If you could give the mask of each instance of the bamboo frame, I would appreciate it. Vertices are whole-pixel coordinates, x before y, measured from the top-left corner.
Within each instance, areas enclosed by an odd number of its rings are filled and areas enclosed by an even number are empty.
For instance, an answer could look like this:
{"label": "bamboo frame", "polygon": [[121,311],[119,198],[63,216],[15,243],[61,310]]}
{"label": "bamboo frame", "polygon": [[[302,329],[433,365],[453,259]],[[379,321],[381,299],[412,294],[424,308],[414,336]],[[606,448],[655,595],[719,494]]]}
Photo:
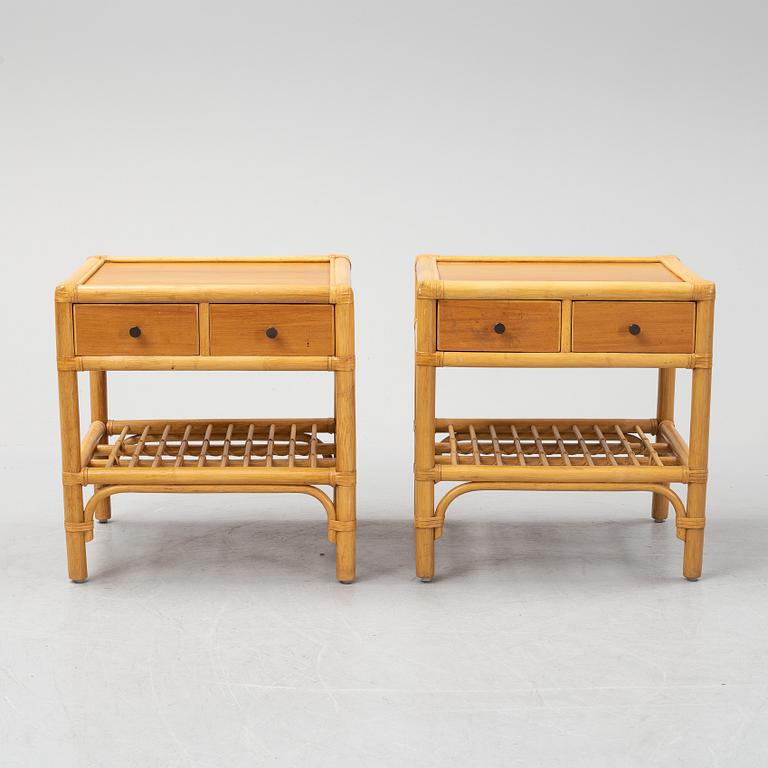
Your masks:
{"label": "bamboo frame", "polygon": [[[671,256],[630,259],[571,258],[547,257],[545,261],[599,265],[605,261],[662,264],[679,282],[613,281],[445,280],[440,271],[439,262],[533,262],[535,257],[497,258],[421,256],[416,261],[415,502],[416,574],[426,582],[434,576],[434,540],[442,535],[446,509],[456,497],[475,490],[641,490],[653,493],[652,518],[659,523],[667,519],[670,502],[675,510],[678,537],[684,541],[683,575],[691,581],[701,576],[711,384],[714,284],[703,280]],[[658,368],[656,418],[630,419],[435,419],[435,369],[439,367],[541,367]],[[553,299],[561,301],[560,352],[554,353],[449,352],[437,349],[435,318],[439,300],[446,299]],[[696,301],[695,347],[692,354],[600,353],[572,353],[572,301],[584,299]],[[693,368],[690,439],[687,444],[674,425],[675,369]],[[442,481],[462,483],[445,494],[435,508],[435,484]],[[670,487],[673,482],[689,485],[686,504]]]}
{"label": "bamboo frame", "polygon": [[415,522],[417,528],[422,526],[433,529],[435,539],[441,538],[443,534],[446,510],[459,496],[475,491],[510,490],[539,491],[604,491],[608,492],[647,491],[663,496],[667,502],[671,502],[676,512],[676,525],[678,538],[684,541],[689,527],[690,519],[685,506],[679,496],[666,485],[657,483],[631,483],[625,484],[614,482],[601,483],[597,482],[555,482],[551,483],[514,481],[500,482],[483,482],[469,481],[450,489],[441,499],[437,506],[435,516],[421,519],[417,518]]}
{"label": "bamboo frame", "polygon": [[[584,368],[607,368],[616,367],[618,353],[581,353],[564,351],[549,353],[468,352],[436,351],[432,353],[422,354],[420,364],[431,365],[438,367],[494,367],[553,368],[569,367]],[[711,365],[711,358],[694,354],[642,354],[620,353],[621,368],[689,368],[706,367]]]}
{"label": "bamboo frame", "polygon": [[[435,482],[428,476],[434,469],[435,399],[435,366],[419,364],[418,352],[429,354],[435,352],[436,336],[436,301],[429,299],[417,298],[415,323],[417,359],[415,369],[414,470],[414,513],[417,518],[433,517],[434,513]],[[428,582],[433,578],[435,569],[434,548],[434,530],[427,528],[417,528],[415,532],[416,575],[423,581]]]}
{"label": "bamboo frame", "polygon": [[122,370],[147,371],[176,370],[199,371],[324,371],[349,370],[354,366],[354,360],[348,356],[282,356],[238,357],[202,355],[192,356],[73,356],[68,359],[59,359],[59,370],[94,371],[109,371]]}
{"label": "bamboo frame", "polygon": [[[146,259],[93,257],[56,289],[56,327],[65,523],[69,577],[79,583],[88,579],[84,544],[93,538],[93,521],[106,522],[111,518],[111,495],[128,492],[147,493],[303,493],[319,500],[327,513],[329,541],[336,544],[337,579],[348,584],[355,578],[355,482],[354,325],[350,267],[348,257],[332,255],[323,257],[203,259],[214,263],[291,263],[328,264],[326,285],[88,285],[88,280],[109,262],[150,264],[156,262],[189,262],[193,259]],[[110,420],[106,377],[109,370],[320,370],[333,372],[335,381],[334,418],[253,420]],[[229,301],[241,303],[323,303],[334,305],[334,356],[287,355],[222,357],[210,355],[210,303]],[[198,303],[199,354],[190,356],[134,355],[75,356],[73,304],[100,301],[111,303]],[[91,424],[80,441],[77,372],[89,370]],[[83,486],[94,485],[94,493],[84,507]],[[333,487],[333,501],[317,485]]]}
{"label": "bamboo frame", "polygon": [[[699,301],[714,299],[714,284],[700,278],[684,266],[673,256],[639,257],[507,257],[439,256],[424,254],[416,257],[417,297],[432,299],[553,299],[565,300],[584,299]],[[678,278],[679,282],[568,280],[531,281],[527,280],[443,280],[440,274],[439,262],[535,262],[539,261],[590,264],[613,263],[635,263],[662,264]]]}
{"label": "bamboo frame", "polygon": [[127,493],[257,493],[280,494],[305,494],[317,499],[325,510],[327,518],[327,538],[330,543],[336,543],[339,532],[355,532],[355,521],[347,522],[337,519],[335,505],[325,492],[311,485],[223,485],[219,484],[207,485],[192,485],[174,484],[172,485],[114,485],[106,486],[96,491],[86,504],[84,512],[85,523],[93,526],[94,514],[97,507],[114,494]]}

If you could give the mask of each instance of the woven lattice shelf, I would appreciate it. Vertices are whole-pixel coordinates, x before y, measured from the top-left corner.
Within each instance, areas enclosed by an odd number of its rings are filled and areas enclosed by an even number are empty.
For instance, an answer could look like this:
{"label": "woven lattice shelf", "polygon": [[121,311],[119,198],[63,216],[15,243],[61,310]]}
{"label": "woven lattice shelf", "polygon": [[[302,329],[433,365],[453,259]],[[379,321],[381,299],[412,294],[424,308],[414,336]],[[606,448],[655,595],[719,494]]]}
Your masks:
{"label": "woven lattice shelf", "polygon": [[332,420],[300,421],[279,420],[265,421],[196,420],[192,421],[144,421],[130,422],[110,421],[100,435],[91,445],[83,444],[83,466],[90,470],[216,468],[223,469],[312,469],[333,468],[335,464],[334,424]]}
{"label": "woven lattice shelf", "polygon": [[617,423],[583,424],[574,423],[568,428],[552,423],[517,423],[498,421],[492,423],[480,422],[473,423],[461,422],[445,424],[445,435],[435,443],[435,463],[449,464],[540,466],[637,466],[648,465],[663,466],[679,464],[679,458],[667,443],[654,441],[639,424],[623,427]]}
{"label": "woven lattice shelf", "polygon": [[687,464],[687,447],[670,421],[660,425],[654,420],[609,420],[597,422],[592,420],[524,421],[500,420],[436,420],[435,464],[442,467],[484,467],[530,469],[535,468],[582,468],[586,470],[601,468],[615,468],[684,469]]}

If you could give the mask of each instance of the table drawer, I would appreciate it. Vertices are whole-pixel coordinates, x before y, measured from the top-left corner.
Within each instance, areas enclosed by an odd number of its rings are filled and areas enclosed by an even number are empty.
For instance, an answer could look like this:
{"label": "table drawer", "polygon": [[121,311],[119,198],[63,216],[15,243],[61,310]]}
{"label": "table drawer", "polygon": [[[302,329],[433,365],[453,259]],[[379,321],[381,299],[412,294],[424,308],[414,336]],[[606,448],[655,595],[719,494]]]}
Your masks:
{"label": "table drawer", "polygon": [[198,306],[194,304],[75,304],[74,310],[75,350],[77,355],[91,356],[174,355],[197,355],[199,351],[198,326]]}
{"label": "table drawer", "polygon": [[690,353],[694,352],[695,302],[613,301],[575,301],[573,305],[572,330],[572,348],[574,352],[665,353]]}
{"label": "table drawer", "polygon": [[247,355],[312,355],[329,356],[334,354],[334,329],[333,306],[304,304],[297,305],[283,304],[211,304],[210,309],[210,355],[228,356]]}
{"label": "table drawer", "polygon": [[561,301],[465,300],[442,300],[438,302],[437,349],[444,351],[538,352],[558,352],[560,346]]}

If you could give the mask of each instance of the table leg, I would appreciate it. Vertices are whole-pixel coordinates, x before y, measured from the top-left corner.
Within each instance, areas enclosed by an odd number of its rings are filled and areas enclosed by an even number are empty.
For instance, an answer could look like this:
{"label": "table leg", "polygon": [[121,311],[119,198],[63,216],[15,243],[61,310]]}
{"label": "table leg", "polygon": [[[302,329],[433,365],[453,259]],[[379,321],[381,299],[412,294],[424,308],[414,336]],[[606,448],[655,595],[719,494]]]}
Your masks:
{"label": "table leg", "polygon": [[[691,518],[705,518],[707,484],[705,479],[707,470],[708,450],[709,414],[711,386],[711,369],[695,369],[693,373],[693,385],[690,442],[690,469],[694,476],[688,486],[687,505],[687,515]],[[686,530],[685,536],[683,574],[688,580],[695,580],[700,577],[702,569],[704,534],[704,528]]]}
{"label": "table leg", "polygon": [[[421,476],[434,469],[435,411],[435,390],[436,370],[433,365],[422,365],[417,363],[415,375],[414,462],[414,515],[417,520],[433,517],[435,513],[434,501],[435,483],[433,479]],[[416,299],[416,352],[435,352],[436,301],[427,299]],[[415,536],[416,575],[423,581],[431,581],[435,571],[435,529],[416,527]]]}
{"label": "table leg", "polygon": [[[91,421],[100,421],[106,424],[108,419],[108,405],[107,376],[106,371],[90,371],[90,395]],[[95,507],[95,519],[100,523],[108,523],[112,516],[111,511],[111,498],[107,497]],[[100,487],[94,487],[95,492]]]}
{"label": "table leg", "polygon": [[[687,499],[687,517],[704,520],[706,503],[711,387],[712,367],[702,367],[693,369],[689,447],[689,469],[690,475]],[[685,530],[683,574],[688,580],[697,580],[700,576],[702,571],[704,527]],[[711,356],[714,313],[714,301],[698,301],[697,308],[696,335],[696,354]]]}
{"label": "table leg", "polygon": [[[342,480],[336,487],[334,494],[337,520],[354,522],[356,518],[356,473],[355,416],[355,370],[345,371],[336,370],[335,376],[334,398],[336,450],[336,469]],[[356,530],[336,532],[336,578],[343,583],[350,583],[355,580],[356,542]],[[353,303],[335,304],[336,356],[354,356],[354,314]]]}
{"label": "table leg", "polygon": [[86,581],[88,577],[85,547],[86,535],[84,524],[83,489],[81,484],[73,482],[70,475],[80,473],[80,430],[77,373],[73,371],[58,371],[58,378],[62,458],[64,513],[69,578],[77,583]]}
{"label": "table leg", "polygon": [[[667,420],[674,421],[675,385],[676,370],[671,368],[669,369],[659,369],[657,408],[657,422]],[[661,494],[653,494],[652,505],[652,518],[657,522],[664,522],[668,516],[669,500]]]}

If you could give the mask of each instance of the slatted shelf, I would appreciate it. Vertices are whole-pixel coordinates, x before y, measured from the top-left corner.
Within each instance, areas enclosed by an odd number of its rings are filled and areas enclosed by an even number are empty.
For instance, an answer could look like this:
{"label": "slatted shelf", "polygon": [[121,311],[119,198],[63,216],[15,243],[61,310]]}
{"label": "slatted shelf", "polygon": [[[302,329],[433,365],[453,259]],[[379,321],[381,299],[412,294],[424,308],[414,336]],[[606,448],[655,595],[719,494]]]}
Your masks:
{"label": "slatted shelf", "polygon": [[95,444],[84,446],[83,467],[87,469],[111,469],[220,468],[225,474],[228,468],[317,469],[335,467],[335,452],[334,421],[325,419],[312,421],[229,421],[223,420],[111,422]]}
{"label": "slatted shelf", "polygon": [[436,465],[512,467],[527,468],[543,467],[590,468],[605,467],[666,468],[687,466],[687,448],[672,425],[665,427],[678,438],[674,440],[666,439],[655,421],[642,420],[570,421],[566,420],[525,422],[505,420],[436,420],[435,461]]}

